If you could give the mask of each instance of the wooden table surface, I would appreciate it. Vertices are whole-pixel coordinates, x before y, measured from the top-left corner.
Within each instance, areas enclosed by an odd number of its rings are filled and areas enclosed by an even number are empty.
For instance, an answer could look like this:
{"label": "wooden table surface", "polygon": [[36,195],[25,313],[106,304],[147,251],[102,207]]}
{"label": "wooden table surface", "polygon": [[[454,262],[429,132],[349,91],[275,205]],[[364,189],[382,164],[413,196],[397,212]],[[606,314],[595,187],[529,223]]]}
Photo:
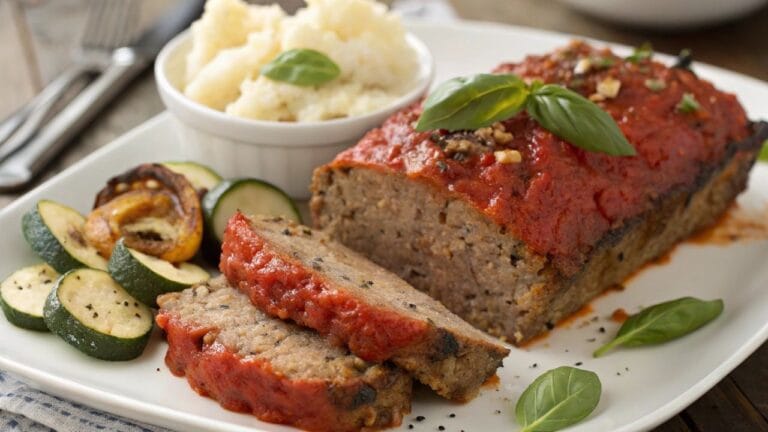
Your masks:
{"label": "wooden table surface", "polygon": [[[571,11],[555,1],[529,0],[451,0],[461,18],[492,21],[548,29],[633,45],[649,40],[658,51],[675,53],[684,48],[691,48],[697,59],[768,81],[768,7],[738,21],[716,27],[683,33],[665,34],[627,28],[598,21]],[[0,0],[0,59],[4,60],[0,73],[0,119],[33,95],[66,65],[72,49],[76,46],[85,18],[86,0]],[[746,431],[768,431],[768,343],[713,389],[679,415],[660,427],[658,431]],[[98,117],[89,128],[74,140],[66,151],[53,162],[39,182],[60,171],[106,143],[161,111],[163,107],[155,89],[151,71],[142,76]],[[148,22],[168,4],[169,0],[144,0],[142,22]],[[19,194],[0,194],[0,208],[12,201]]]}

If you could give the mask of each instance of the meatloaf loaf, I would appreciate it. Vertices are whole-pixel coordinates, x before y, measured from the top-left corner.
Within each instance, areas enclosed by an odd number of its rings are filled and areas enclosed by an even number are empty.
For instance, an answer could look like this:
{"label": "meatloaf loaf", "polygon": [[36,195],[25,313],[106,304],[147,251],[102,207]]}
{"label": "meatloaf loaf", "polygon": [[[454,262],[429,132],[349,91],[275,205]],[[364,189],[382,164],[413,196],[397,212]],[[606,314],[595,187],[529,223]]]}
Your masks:
{"label": "meatloaf loaf", "polygon": [[360,142],[314,172],[311,207],[315,225],[343,243],[403,277],[473,325],[515,343],[525,342],[574,312],[605,289],[619,283],[645,263],[657,257],[694,232],[714,223],[743,189],[761,143],[768,135],[766,123],[750,123],[735,96],[718,90],[686,68],[665,66],[642,55],[624,59],[608,51],[577,42],[549,54],[529,57],[518,64],[503,64],[495,71],[566,86],[593,100],[613,117],[638,154],[632,157],[617,157],[580,149],[551,134],[523,112],[481,130],[416,132],[413,127],[423,110],[418,103],[393,115],[380,128],[370,131]]}
{"label": "meatloaf loaf", "polygon": [[310,327],[346,344],[352,352],[364,359],[378,362],[390,360],[446,398],[463,401],[474,397],[485,380],[494,374],[509,351],[494,339],[474,328],[450,312],[441,304],[394,275],[347,248],[329,239],[322,233],[276,218],[248,218],[238,212],[229,222],[224,235],[220,268],[232,284],[248,294],[254,304],[269,314]]}
{"label": "meatloaf loaf", "polygon": [[411,378],[392,366],[368,363],[341,348],[332,346],[315,332],[268,316],[252,305],[246,296],[230,286],[222,277],[181,292],[163,295],[157,300],[161,308],[156,323],[166,331],[169,347],[165,362],[175,375],[186,375],[191,386],[200,394],[212,397],[227,409],[252,413],[264,421],[288,424],[312,431],[357,431],[364,427],[381,428],[400,424],[403,414],[410,410]]}

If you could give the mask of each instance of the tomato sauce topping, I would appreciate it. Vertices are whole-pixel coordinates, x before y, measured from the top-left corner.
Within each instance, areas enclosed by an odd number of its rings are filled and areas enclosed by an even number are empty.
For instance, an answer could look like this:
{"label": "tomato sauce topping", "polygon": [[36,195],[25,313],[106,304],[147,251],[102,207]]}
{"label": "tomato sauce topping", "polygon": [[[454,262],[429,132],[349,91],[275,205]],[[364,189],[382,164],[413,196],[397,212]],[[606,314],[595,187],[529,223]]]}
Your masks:
{"label": "tomato sauce topping", "polygon": [[[494,72],[518,74],[525,80],[561,84],[593,100],[613,117],[638,154],[633,157],[618,157],[582,150],[556,137],[523,113],[485,129],[450,133],[446,131],[416,132],[413,127],[421,112],[421,104],[416,104],[393,115],[379,128],[372,130],[355,146],[338,155],[331,166],[361,166],[402,173],[413,179],[427,182],[467,201],[497,223],[504,226],[536,253],[550,257],[558,270],[565,275],[575,274],[598,242],[607,232],[621,227],[630,219],[652,209],[654,201],[676,188],[693,184],[698,175],[724,158],[728,144],[746,139],[751,133],[745,112],[734,95],[722,92],[689,70],[669,67],[651,60],[634,62],[618,57],[608,50],[597,50],[581,42],[575,42],[549,55],[531,56],[519,63],[502,64]],[[701,107],[694,112],[683,112],[676,107],[685,93],[690,93]],[[502,163],[493,152],[506,149],[519,152],[521,161]],[[615,97],[603,88],[620,83]]]}
{"label": "tomato sauce topping", "polygon": [[427,322],[404,316],[393,311],[369,305],[364,301],[341,290],[335,289],[333,284],[273,248],[253,230],[247,218],[239,212],[229,220],[225,233],[220,264],[220,270],[236,287],[249,296],[252,302],[265,312],[283,319],[287,318],[344,342],[353,353],[367,361],[382,362],[391,358],[401,350],[420,343],[427,337],[429,329]]}

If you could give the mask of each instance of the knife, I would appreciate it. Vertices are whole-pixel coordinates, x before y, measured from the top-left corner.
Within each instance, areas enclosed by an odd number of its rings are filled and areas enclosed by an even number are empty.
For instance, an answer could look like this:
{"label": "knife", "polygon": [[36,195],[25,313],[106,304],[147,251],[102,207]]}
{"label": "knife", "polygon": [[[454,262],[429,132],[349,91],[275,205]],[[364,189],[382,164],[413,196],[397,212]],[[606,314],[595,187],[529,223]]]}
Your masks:
{"label": "knife", "polygon": [[203,12],[204,0],[179,0],[178,4],[165,14],[146,31],[130,46],[117,49],[113,52],[111,62],[107,69],[32,137],[27,144],[0,164],[0,191],[16,190],[29,183],[64,146],[78,133],[113,99],[138,75],[152,63],[163,46],[178,33],[189,26]]}

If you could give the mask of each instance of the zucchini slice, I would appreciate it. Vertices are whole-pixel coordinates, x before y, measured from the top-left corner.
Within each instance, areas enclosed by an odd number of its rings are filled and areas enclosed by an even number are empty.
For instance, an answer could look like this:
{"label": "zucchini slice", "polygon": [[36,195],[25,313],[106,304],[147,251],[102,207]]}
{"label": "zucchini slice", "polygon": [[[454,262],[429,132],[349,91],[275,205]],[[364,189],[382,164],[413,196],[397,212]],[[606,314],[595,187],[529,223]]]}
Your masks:
{"label": "zucchini slice", "polygon": [[39,331],[49,331],[43,319],[43,310],[46,299],[53,288],[59,275],[49,264],[39,264],[20,269],[12,274],[0,284],[0,305],[8,321],[14,325],[22,328]]}
{"label": "zucchini slice", "polygon": [[246,214],[257,214],[267,216],[280,216],[301,223],[301,217],[295,203],[284,191],[269,183],[261,180],[250,178],[237,179],[224,181],[207,193],[202,202],[205,221],[206,233],[217,245],[222,241],[224,230],[229,219],[239,210]]}
{"label": "zucchini slice", "polygon": [[183,263],[176,265],[125,246],[123,239],[119,239],[114,249],[108,264],[109,272],[114,280],[118,282],[123,288],[140,301],[152,307],[156,307],[156,297],[164,293],[182,290],[192,285],[204,282],[210,278],[209,274],[199,266],[188,263]]}
{"label": "zucchini slice", "polygon": [[195,162],[165,162],[160,165],[163,165],[176,173],[184,175],[194,188],[198,190],[204,189],[209,190],[213,189],[218,184],[222,181],[222,177],[211,168],[202,164]]}
{"label": "zucchini slice", "polygon": [[91,269],[75,269],[61,276],[47,299],[44,308],[44,319],[48,328],[68,343],[89,356],[105,360],[115,361],[128,360],[138,357],[143,351],[149,339],[153,324],[152,311],[129,294],[104,271]]}
{"label": "zucchini slice", "polygon": [[63,273],[76,268],[89,267],[101,270],[107,270],[107,261],[98,253],[96,249],[87,243],[83,234],[85,219],[82,215],[72,208],[47,200],[41,200],[36,204],[35,208],[26,213],[22,220],[22,231],[27,242],[35,253],[58,272]]}

